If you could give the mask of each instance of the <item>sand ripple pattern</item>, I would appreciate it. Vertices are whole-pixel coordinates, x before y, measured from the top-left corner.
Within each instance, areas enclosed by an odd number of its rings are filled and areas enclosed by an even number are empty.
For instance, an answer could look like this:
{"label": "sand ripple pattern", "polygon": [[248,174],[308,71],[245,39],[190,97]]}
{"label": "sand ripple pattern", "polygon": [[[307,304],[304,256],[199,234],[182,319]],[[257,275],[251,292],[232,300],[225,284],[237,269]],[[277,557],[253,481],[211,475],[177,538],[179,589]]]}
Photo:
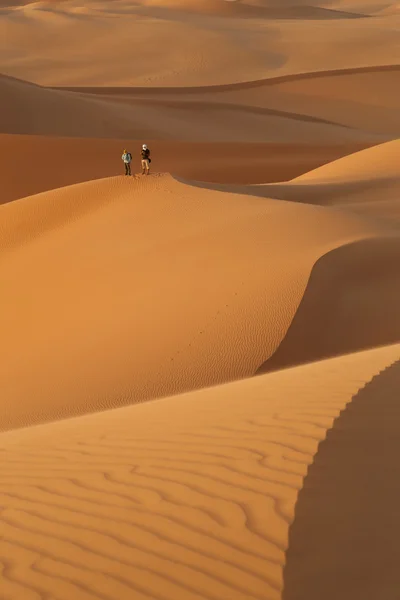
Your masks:
{"label": "sand ripple pattern", "polygon": [[400,346],[394,346],[347,356],[140,405],[3,433],[0,437],[1,542],[0,551],[2,600],[88,600],[175,599],[196,600],[276,600],[282,597],[282,577],[289,526],[293,519],[295,502],[308,467],[334,419],[364,384],[399,357]]}

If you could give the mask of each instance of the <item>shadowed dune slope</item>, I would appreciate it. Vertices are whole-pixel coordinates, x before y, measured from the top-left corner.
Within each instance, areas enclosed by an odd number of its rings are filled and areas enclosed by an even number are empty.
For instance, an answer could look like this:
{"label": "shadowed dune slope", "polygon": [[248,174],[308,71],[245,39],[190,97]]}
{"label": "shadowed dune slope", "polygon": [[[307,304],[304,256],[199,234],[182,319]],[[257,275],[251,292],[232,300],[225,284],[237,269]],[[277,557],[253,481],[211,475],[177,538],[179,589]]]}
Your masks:
{"label": "shadowed dune slope", "polygon": [[264,108],[270,111],[283,111],[293,116],[317,118],[374,133],[395,137],[400,136],[400,108],[397,99],[400,93],[400,64],[374,67],[361,67],[357,69],[328,70],[277,77],[228,85],[201,87],[157,88],[133,87],[112,88],[106,87],[60,88],[58,89],[90,94],[106,99],[135,106],[140,99],[144,103],[157,103],[162,108],[164,104],[168,106],[191,102],[216,103],[235,106]]}
{"label": "shadowed dune slope", "polygon": [[[242,144],[214,143],[211,149],[209,143],[161,141],[144,138],[135,140],[86,138],[59,138],[50,136],[0,135],[0,161],[5,174],[0,191],[0,204],[48,190],[86,181],[122,174],[123,170],[121,155],[124,147],[129,148],[134,156],[133,170],[140,170],[139,150],[143,141],[147,142],[153,153],[152,167],[157,171],[166,172],[191,180],[245,183],[264,183],[270,181],[288,180],[318,166],[365,147],[355,143],[338,144],[276,143]],[[16,158],[21,151],[29,158],[22,165]]]}
{"label": "shadowed dune slope", "polygon": [[349,352],[400,341],[400,316],[398,308],[400,301],[400,276],[398,266],[400,258],[400,234],[393,237],[358,241],[336,249],[321,257],[314,266],[304,295],[286,336],[273,356],[264,363],[258,372],[262,373],[282,367]]}
{"label": "shadowed dune slope", "polygon": [[317,168],[298,177],[287,183],[254,187],[252,193],[257,190],[270,197],[281,198],[294,201],[328,206],[333,205],[359,215],[363,215],[373,219],[377,222],[386,223],[393,231],[398,231],[400,212],[399,196],[400,192],[400,170],[399,166],[400,140],[394,140],[349,155]]}
{"label": "shadowed dune slope", "polygon": [[[3,336],[9,341],[1,350],[0,386],[8,403],[2,407],[1,428],[7,428],[130,403],[249,376],[278,348],[301,300],[313,264],[323,254],[346,243],[381,234],[381,229],[365,220],[330,209],[211,191],[182,184],[167,175],[136,178],[119,177],[85,183],[26,198],[0,206],[0,269],[3,286],[0,317]],[[23,369],[24,378],[17,376]]]}
{"label": "shadowed dune slope", "polygon": [[[329,360],[261,377],[135,406],[0,434],[0,453],[7,458],[0,462],[1,527],[0,552],[2,591],[9,600],[35,600],[39,597],[55,597],[59,600],[146,600],[151,597],[166,600],[281,600],[289,528],[305,474],[329,428],[358,391],[381,371],[400,358],[398,345]],[[309,477],[315,495],[327,483],[331,492],[323,497],[323,510],[336,518],[337,531],[344,531],[339,519],[350,514],[343,503],[335,504],[340,492],[319,469],[311,467]],[[361,417],[351,435],[352,445],[330,435],[326,447],[334,445],[340,459],[348,458],[366,472],[366,463],[354,462],[356,444],[363,443],[369,415],[360,406]],[[362,506],[355,519],[347,519],[349,536],[367,518],[371,499],[361,496]],[[374,499],[384,498],[388,483],[383,473],[372,489]],[[329,572],[330,556],[322,547],[317,559],[322,573]],[[306,562],[295,568],[294,576],[301,577],[316,564]],[[371,566],[365,551],[357,557],[358,566]],[[299,514],[299,527],[304,527],[304,517],[313,523],[305,508]],[[339,471],[338,464],[331,466],[341,483],[347,470]],[[370,580],[380,581],[380,574],[370,569]],[[307,491],[301,498],[301,507],[307,503]],[[296,520],[291,539],[296,544]],[[313,548],[308,548],[302,557],[310,556]],[[393,461],[394,454],[385,453],[388,460]],[[352,490],[358,475],[353,473]],[[289,546],[289,568],[292,563]]]}
{"label": "shadowed dune slope", "polygon": [[197,187],[250,195],[263,198],[270,198],[323,206],[335,206],[340,209],[374,219],[376,223],[385,224],[391,231],[398,231],[400,205],[398,200],[400,192],[400,171],[398,165],[398,158],[400,151],[400,140],[392,140],[342,157],[293,179],[279,183],[248,185],[228,185],[196,182]]}
{"label": "shadowed dune slope", "polygon": [[111,127],[115,133],[115,137],[118,137],[118,130],[122,138],[124,128],[120,122],[112,123],[112,114],[105,105],[79,95],[55,90],[49,90],[33,84],[8,77],[0,76],[0,96],[1,100],[0,123],[0,133],[84,136],[106,136]]}
{"label": "shadowed dune slope", "polygon": [[[400,65],[386,68],[381,67],[360,69],[351,71],[316,73],[314,77],[307,77],[289,78],[265,89],[264,94],[258,93],[257,99],[265,98],[264,102],[271,108],[278,108],[289,112],[297,111],[303,114],[308,114],[372,132],[383,133],[396,137],[400,136],[400,107],[396,99],[400,93]],[[241,102],[245,101],[244,91]],[[400,62],[400,51],[397,61]]]}
{"label": "shadowed dune slope", "polygon": [[400,192],[400,170],[399,166],[400,140],[394,140],[349,155],[317,168],[298,177],[287,183],[254,187],[252,192],[257,191],[269,197],[280,198],[300,202],[330,206],[334,205],[341,209],[371,218],[377,222],[386,223],[393,231],[398,231],[400,212],[399,196]]}
{"label": "shadowed dune slope", "polygon": [[8,77],[0,76],[1,111],[0,116],[0,133],[53,135],[62,136],[119,138],[124,137],[136,139],[143,136],[153,139],[220,142],[295,142],[322,143],[328,139],[330,143],[383,141],[380,135],[350,128],[325,119],[256,106],[208,101],[174,101],[163,99],[152,101],[148,99],[132,99],[128,105],[106,97],[42,87]]}
{"label": "shadowed dune slope", "polygon": [[283,600],[338,600],[351,600],[355,598],[395,600],[398,594],[400,579],[398,568],[400,557],[398,542],[400,531],[400,514],[398,509],[400,498],[398,457],[400,450],[399,428],[400,424],[400,409],[398,393],[400,386],[400,361],[397,362],[376,376],[354,396],[352,402],[346,406],[321,444],[308,472],[298,498],[294,521],[289,530],[289,545],[284,576]]}
{"label": "shadowed dune slope", "polygon": [[[400,18],[398,0],[0,0],[0,600],[400,600],[399,514],[400,254]],[[139,175],[141,144],[149,144],[152,160],[150,177]],[[123,177],[122,149],[133,153],[133,177]]]}
{"label": "shadowed dune slope", "polygon": [[279,5],[272,3],[272,6],[267,4],[255,4],[244,2],[240,0],[233,1],[213,0],[144,0],[143,5],[146,7],[154,7],[165,8],[169,10],[187,13],[203,14],[211,16],[250,18],[269,19],[339,19],[361,18],[365,15],[355,13],[324,8],[318,6],[302,5]]}

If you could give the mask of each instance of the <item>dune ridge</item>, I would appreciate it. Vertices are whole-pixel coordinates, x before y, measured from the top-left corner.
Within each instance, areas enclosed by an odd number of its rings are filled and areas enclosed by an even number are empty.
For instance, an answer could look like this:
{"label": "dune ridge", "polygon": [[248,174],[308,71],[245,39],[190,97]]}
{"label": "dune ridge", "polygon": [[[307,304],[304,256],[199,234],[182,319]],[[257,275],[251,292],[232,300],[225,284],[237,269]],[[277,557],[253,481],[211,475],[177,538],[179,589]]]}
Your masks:
{"label": "dune ridge", "polygon": [[261,366],[257,373],[264,373],[274,369],[350,352],[389,344],[400,340],[400,319],[397,308],[400,297],[400,278],[397,272],[397,266],[400,255],[400,235],[357,241],[333,250],[319,259],[313,267],[306,291],[288,331],[274,355]]}
{"label": "dune ridge", "polygon": [[171,600],[184,594],[185,598],[280,599],[289,527],[293,520],[295,501],[308,467],[336,417],[368,381],[399,358],[400,346],[395,345],[287,370],[257,378],[140,405],[0,434],[0,448],[8,459],[0,463],[3,533],[0,543],[4,591],[10,597],[35,598],[39,594],[82,600],[88,598],[143,598],[154,597]]}
{"label": "dune ridge", "polygon": [[390,231],[397,228],[395,217],[396,201],[400,188],[400,176],[397,157],[400,149],[400,140],[396,139],[359,150],[331,161],[287,181],[268,184],[244,185],[226,185],[201,182],[191,182],[199,187],[255,196],[323,206],[333,206],[363,215],[372,215],[385,224]]}
{"label": "dune ridge", "polygon": [[[0,391],[0,600],[376,600],[398,600],[399,578],[400,495],[398,487],[400,350],[400,166],[400,57],[398,5],[388,0],[153,0],[0,0]],[[151,176],[138,174],[143,143],[151,148]],[[133,154],[132,177],[125,177],[121,155],[124,147]]]}
{"label": "dune ridge", "polygon": [[[140,169],[139,150],[143,139],[149,143],[156,157],[152,162],[157,172],[167,172],[190,181],[194,180],[247,183],[262,183],[289,179],[339,157],[364,148],[366,144],[348,143],[331,144],[324,142],[320,144],[294,143],[243,143],[239,144],[213,143],[211,154],[209,142],[178,142],[154,140],[144,138],[133,140],[120,139],[80,138],[8,134],[0,134],[0,156],[4,171],[10,175],[4,180],[0,194],[0,204],[45,191],[90,180],[119,175],[121,171],[121,154],[124,147],[129,146],[134,157],[133,171]],[[21,168],[15,157],[22,150],[30,157],[24,166],[24,177],[20,177]],[[215,161],[215,153],[220,157]]]}
{"label": "dune ridge", "polygon": [[383,174],[385,178],[400,177],[398,158],[398,152],[400,149],[400,139],[396,139],[361,151],[339,159],[300,176],[294,179],[293,182],[311,181],[329,183],[339,180],[343,182],[363,180],[379,179]]}
{"label": "dune ridge", "polygon": [[[131,403],[249,376],[274,352],[281,342],[302,298],[313,263],[323,254],[348,242],[384,235],[385,230],[362,218],[324,208],[211,191],[180,183],[167,174],[150,178],[113,178],[57,189],[0,206],[3,250],[0,268],[6,291],[2,300],[2,327],[10,342],[2,354],[1,385],[12,405],[1,417],[2,429],[88,410]],[[41,398],[40,406],[25,403],[28,389]],[[23,363],[27,375],[24,381],[15,378]],[[65,376],[66,361],[74,377]],[[165,336],[166,327],[173,327],[173,336]],[[102,376],[92,376],[102,364]],[[94,342],[102,334],[102,345]],[[35,322],[30,317],[34,306]],[[155,348],[154,335],[160,340]],[[269,271],[269,278],[259,276]]]}
{"label": "dune ridge", "polygon": [[[397,475],[397,461],[392,458],[398,455],[398,436],[399,408],[396,391],[399,385],[400,362],[396,361],[359,390],[337,419],[321,443],[298,496],[294,520],[290,529],[284,576],[283,600],[292,600],[305,596],[313,600],[322,596],[329,600],[339,597],[350,598],[355,596],[372,597],[384,593],[390,597],[395,596],[398,576],[396,570],[398,554],[396,541],[399,529]],[[386,472],[382,486],[382,468]],[[374,544],[365,543],[373,537]],[[312,564],[318,569],[306,568]],[[376,578],[377,564],[380,572]],[[352,564],[351,573],[347,567]]]}
{"label": "dune ridge", "polygon": [[334,77],[351,76],[361,74],[371,74],[389,72],[393,72],[397,73],[400,69],[400,64],[385,64],[373,66],[363,66],[351,68],[325,69],[317,71],[304,72],[270,77],[252,81],[244,81],[232,83],[197,86],[163,86],[159,87],[119,86],[47,86],[51,89],[63,91],[72,91],[80,93],[102,94],[106,95],[123,94],[135,94],[142,93],[146,94],[160,93],[174,93],[186,94],[216,91],[220,92],[227,91],[232,91],[284,84],[306,80],[322,79]]}
{"label": "dune ridge", "polygon": [[[75,1],[8,8],[0,20],[0,34],[8,40],[7,51],[0,62],[0,72],[52,86],[144,86],[148,87],[209,85],[261,79],[266,77],[333,69],[367,67],[399,63],[399,54],[395,51],[397,40],[395,15],[368,15],[369,10],[349,5],[334,6],[324,3],[285,2],[252,6],[238,2],[188,2],[184,4],[186,12],[182,12],[173,0],[160,6],[150,6],[146,2],[115,2],[86,0],[83,12],[80,3]],[[72,35],[81,42],[79,57],[70,43]],[[140,60],[132,62],[132,57],[138,55],[144,46],[150,51]],[[50,60],[47,53],[49,45],[57,48]],[[368,17],[353,18],[345,12],[355,12]],[[355,38],[361,52],[354,52]],[[253,13],[252,18],[244,18],[243,13]],[[196,10],[187,13],[190,6]]]}
{"label": "dune ridge", "polygon": [[270,108],[230,102],[226,104],[216,101],[186,101],[162,99],[132,99],[128,105],[111,99],[105,100],[90,94],[50,89],[36,85],[26,84],[22,81],[8,77],[0,77],[0,87],[5,110],[0,121],[0,132],[9,133],[88,137],[132,137],[145,136],[158,139],[211,141],[260,142],[265,140],[265,135],[260,126],[268,126],[268,141],[287,139],[291,141],[321,142],[327,135],[338,142],[354,141],[361,142],[380,141],[383,137],[368,131],[354,130],[349,126],[323,118]]}

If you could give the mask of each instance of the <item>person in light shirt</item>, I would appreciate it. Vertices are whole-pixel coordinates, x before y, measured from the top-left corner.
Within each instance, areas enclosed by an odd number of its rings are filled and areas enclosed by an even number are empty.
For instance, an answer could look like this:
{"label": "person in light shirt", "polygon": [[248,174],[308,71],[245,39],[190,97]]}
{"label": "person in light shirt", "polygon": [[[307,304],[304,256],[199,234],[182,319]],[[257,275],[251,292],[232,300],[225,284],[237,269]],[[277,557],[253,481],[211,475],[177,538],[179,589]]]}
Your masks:
{"label": "person in light shirt", "polygon": [[125,175],[130,177],[131,173],[131,165],[132,157],[131,153],[125,149],[123,150],[122,159],[123,160],[125,167]]}

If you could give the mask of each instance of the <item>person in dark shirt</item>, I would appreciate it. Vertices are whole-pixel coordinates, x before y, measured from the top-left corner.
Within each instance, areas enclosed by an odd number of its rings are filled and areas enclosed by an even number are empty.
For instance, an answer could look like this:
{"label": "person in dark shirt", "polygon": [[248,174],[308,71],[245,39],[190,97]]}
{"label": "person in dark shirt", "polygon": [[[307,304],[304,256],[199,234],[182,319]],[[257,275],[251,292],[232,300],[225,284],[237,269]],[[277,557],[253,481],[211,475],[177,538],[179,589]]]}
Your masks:
{"label": "person in dark shirt", "polygon": [[150,170],[150,164],[151,160],[150,155],[150,151],[146,144],[142,144],[141,156],[142,174],[144,174],[148,175]]}

